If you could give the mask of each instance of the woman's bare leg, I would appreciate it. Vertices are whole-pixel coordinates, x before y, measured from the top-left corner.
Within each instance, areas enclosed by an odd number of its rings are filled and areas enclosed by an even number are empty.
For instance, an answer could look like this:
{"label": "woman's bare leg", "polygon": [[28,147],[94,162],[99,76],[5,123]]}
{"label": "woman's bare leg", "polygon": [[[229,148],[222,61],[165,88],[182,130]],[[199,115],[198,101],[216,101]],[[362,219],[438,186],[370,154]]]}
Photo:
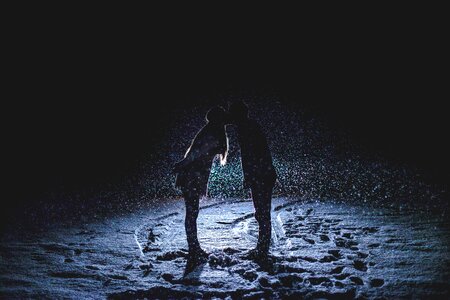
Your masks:
{"label": "woman's bare leg", "polygon": [[185,227],[188,245],[190,255],[196,254],[196,255],[205,253],[200,246],[197,235],[197,220],[199,212],[199,197],[190,193],[185,193],[185,202],[186,208],[185,223]]}
{"label": "woman's bare leg", "polygon": [[270,184],[264,185],[258,185],[252,188],[252,196],[255,209],[255,217],[257,221],[259,226],[259,230],[257,246],[257,250],[262,254],[267,254],[269,251],[271,239],[271,205],[272,187]]}

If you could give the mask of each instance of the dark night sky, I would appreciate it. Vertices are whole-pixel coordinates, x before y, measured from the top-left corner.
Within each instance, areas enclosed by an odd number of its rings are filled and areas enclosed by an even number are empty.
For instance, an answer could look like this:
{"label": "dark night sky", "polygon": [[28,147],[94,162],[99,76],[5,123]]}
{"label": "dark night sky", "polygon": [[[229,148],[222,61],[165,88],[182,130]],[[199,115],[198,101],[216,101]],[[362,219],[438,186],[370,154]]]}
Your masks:
{"label": "dark night sky", "polygon": [[137,165],[140,157],[150,152],[167,128],[169,114],[175,106],[194,105],[208,101],[213,104],[220,99],[244,97],[252,95],[259,97],[275,97],[321,118],[333,127],[347,130],[355,141],[390,159],[419,167],[433,181],[445,183],[448,166],[447,114],[441,93],[443,80],[439,72],[439,59],[435,54],[433,40],[424,36],[420,48],[415,38],[377,37],[370,42],[337,36],[332,40],[305,42],[307,46],[293,49],[284,44],[272,44],[270,50],[267,43],[246,48],[234,45],[213,44],[199,49],[187,46],[197,41],[182,40],[177,44],[158,47],[153,43],[146,45],[131,38],[119,41],[114,37],[99,39],[93,34],[86,37],[73,37],[56,41],[50,36],[31,39],[18,49],[17,65],[12,72],[15,92],[8,110],[12,115],[7,135],[12,138],[8,172],[16,197],[30,198],[61,184],[73,190],[111,180],[118,180]]}

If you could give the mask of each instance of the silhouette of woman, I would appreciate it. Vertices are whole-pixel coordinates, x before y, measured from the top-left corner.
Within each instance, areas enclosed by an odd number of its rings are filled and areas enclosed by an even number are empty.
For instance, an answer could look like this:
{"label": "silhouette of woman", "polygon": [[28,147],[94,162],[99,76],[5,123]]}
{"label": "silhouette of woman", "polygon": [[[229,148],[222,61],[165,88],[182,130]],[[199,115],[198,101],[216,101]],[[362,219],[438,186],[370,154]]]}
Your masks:
{"label": "silhouette of woman", "polygon": [[221,166],[225,164],[228,151],[228,140],[225,130],[225,126],[227,122],[227,115],[224,109],[218,106],[209,110],[206,116],[207,123],[196,135],[186,153],[183,160],[177,162],[174,166],[174,172],[178,173],[176,181],[176,186],[181,188],[186,207],[185,226],[189,251],[189,258],[196,260],[208,257],[208,255],[200,246],[197,236],[197,219],[199,211],[199,197],[207,194],[207,185],[211,167],[212,161],[216,155],[220,155]]}

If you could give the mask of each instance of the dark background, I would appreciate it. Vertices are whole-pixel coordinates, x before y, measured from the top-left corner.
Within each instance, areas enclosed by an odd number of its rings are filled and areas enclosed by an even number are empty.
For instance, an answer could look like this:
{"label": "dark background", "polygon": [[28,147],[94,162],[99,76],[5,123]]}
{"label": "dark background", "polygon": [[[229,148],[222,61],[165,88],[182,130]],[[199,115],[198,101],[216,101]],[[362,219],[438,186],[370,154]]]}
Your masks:
{"label": "dark background", "polygon": [[67,30],[60,32],[29,29],[16,49],[9,78],[13,81],[9,105],[4,111],[8,116],[6,148],[10,151],[6,158],[8,187],[13,193],[2,202],[9,206],[32,202],[54,189],[72,191],[121,181],[123,177],[137,167],[144,156],[152,151],[167,129],[171,112],[176,108],[208,103],[214,104],[228,98],[274,98],[323,120],[329,127],[347,131],[354,142],[393,161],[417,167],[429,182],[445,184],[448,167],[447,114],[443,92],[444,78],[441,74],[440,43],[434,36],[416,31],[386,31],[382,34],[363,32],[346,33],[325,31],[326,35],[317,35],[307,39],[303,36],[288,36],[292,43],[266,39],[256,43],[246,39],[232,43],[219,39],[212,41],[200,38],[204,43],[199,46],[199,40],[186,37],[173,40],[166,34],[162,40],[150,35],[145,36],[106,34],[102,32]]}

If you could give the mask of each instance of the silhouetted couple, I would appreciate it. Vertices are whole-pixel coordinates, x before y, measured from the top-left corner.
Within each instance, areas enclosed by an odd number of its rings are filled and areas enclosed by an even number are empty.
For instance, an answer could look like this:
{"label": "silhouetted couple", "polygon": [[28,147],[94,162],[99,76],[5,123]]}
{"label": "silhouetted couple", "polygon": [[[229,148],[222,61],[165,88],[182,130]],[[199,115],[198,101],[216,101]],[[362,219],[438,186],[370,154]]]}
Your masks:
{"label": "silhouetted couple", "polygon": [[268,146],[267,140],[257,122],[248,117],[248,107],[243,101],[231,103],[228,113],[222,107],[215,107],[208,111],[206,118],[207,124],[198,132],[187,151],[183,160],[175,164],[174,169],[177,174],[176,186],[181,188],[186,206],[185,226],[189,251],[189,260],[196,261],[207,259],[208,255],[200,246],[197,236],[197,219],[199,212],[199,198],[206,194],[208,180],[213,159],[216,155],[220,155],[221,164],[225,166],[228,149],[228,143],[225,126],[230,124],[237,126],[238,140],[241,151],[242,167],[244,175],[244,188],[250,188],[255,210],[255,217],[259,226],[259,234],[256,249],[250,250],[250,256],[262,259],[266,257],[269,251],[271,236],[271,203],[272,191],[277,176],[272,163],[272,158]]}

